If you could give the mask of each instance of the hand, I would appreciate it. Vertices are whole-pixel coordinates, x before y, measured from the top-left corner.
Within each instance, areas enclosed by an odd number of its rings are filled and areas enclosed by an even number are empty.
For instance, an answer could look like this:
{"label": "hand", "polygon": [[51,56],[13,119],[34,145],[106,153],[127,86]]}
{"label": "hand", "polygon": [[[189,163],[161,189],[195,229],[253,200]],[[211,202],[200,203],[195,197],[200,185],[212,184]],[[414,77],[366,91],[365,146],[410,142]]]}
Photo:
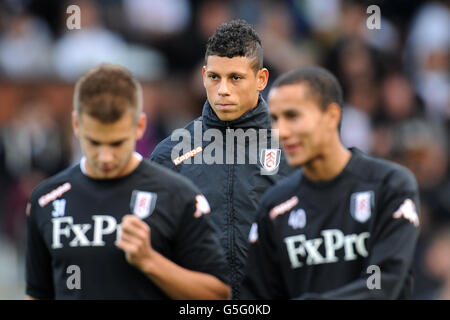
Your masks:
{"label": "hand", "polygon": [[137,267],[144,272],[152,258],[153,249],[151,245],[150,228],[147,223],[146,223],[134,215],[125,215],[122,219],[122,224],[121,222],[122,229],[120,238],[116,246],[125,252],[126,260],[131,264]]}

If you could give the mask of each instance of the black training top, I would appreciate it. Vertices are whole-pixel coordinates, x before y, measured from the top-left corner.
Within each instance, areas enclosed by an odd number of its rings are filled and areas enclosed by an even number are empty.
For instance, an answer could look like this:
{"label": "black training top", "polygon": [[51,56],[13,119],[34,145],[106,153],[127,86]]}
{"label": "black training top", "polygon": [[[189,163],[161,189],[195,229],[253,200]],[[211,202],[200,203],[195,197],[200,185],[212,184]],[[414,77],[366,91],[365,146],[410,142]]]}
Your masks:
{"label": "black training top", "polygon": [[243,285],[244,298],[271,299],[363,299],[377,298],[384,299],[397,299],[410,297],[413,279],[411,270],[419,223],[416,208],[419,208],[417,183],[411,172],[401,166],[368,155],[356,149],[352,149],[351,159],[342,172],[332,180],[318,183],[307,179],[300,169],[269,190],[263,198],[257,221],[252,227],[249,238],[250,243],[249,258]]}
{"label": "black training top", "polygon": [[228,284],[225,258],[208,215],[204,215],[208,210],[208,204],[191,182],[163,167],[147,160],[142,160],[138,167],[130,174],[122,178],[103,180],[93,179],[84,174],[79,164],[67,169],[39,185],[32,194],[27,214],[27,223],[28,233],[26,263],[26,293],[33,297],[43,299],[161,299],[169,298],[146,275],[126,261],[124,252],[114,245],[119,237],[121,219],[124,215],[133,213],[144,219],[151,227],[151,245],[159,252],[182,267],[212,274]]}
{"label": "black training top", "polygon": [[[247,255],[247,237],[251,225],[255,218],[262,195],[270,187],[293,171],[286,161],[284,154],[280,149],[279,170],[270,175],[261,175],[261,157],[265,148],[278,148],[273,146],[270,116],[266,102],[260,97],[258,106],[249,111],[236,120],[227,122],[219,119],[207,100],[204,106],[202,116],[188,124],[183,131],[189,139],[183,139],[178,143],[177,134],[166,138],[156,147],[151,156],[151,160],[159,163],[190,179],[202,192],[208,200],[212,209],[211,218],[220,231],[220,242],[226,254],[233,299],[240,299],[239,291]],[[174,151],[184,140],[187,144],[186,151],[195,150],[198,146],[202,147],[202,151],[193,157],[176,164],[172,158]],[[205,160],[208,153],[214,154],[220,160],[225,160],[211,163]],[[226,160],[229,157],[236,161],[238,156],[244,156],[246,161],[242,163],[235,161],[229,164]],[[236,135],[236,139],[228,140],[231,131]],[[259,138],[253,139],[245,135],[254,133]],[[213,139],[210,135],[214,135],[215,131],[218,136]],[[260,161],[252,163],[251,157]],[[199,145],[194,144],[198,140]]]}

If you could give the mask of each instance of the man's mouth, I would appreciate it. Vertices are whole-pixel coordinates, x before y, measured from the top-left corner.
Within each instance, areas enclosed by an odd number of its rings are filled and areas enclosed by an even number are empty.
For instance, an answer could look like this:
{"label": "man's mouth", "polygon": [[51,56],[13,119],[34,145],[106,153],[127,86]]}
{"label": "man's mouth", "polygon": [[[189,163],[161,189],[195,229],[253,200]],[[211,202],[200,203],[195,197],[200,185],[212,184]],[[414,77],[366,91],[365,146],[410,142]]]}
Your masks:
{"label": "man's mouth", "polygon": [[302,145],[301,143],[291,143],[287,144],[283,144],[283,149],[288,153],[292,153],[300,149]]}
{"label": "man's mouth", "polygon": [[102,173],[107,174],[113,171],[113,168],[111,167],[101,167],[100,169]]}
{"label": "man's mouth", "polygon": [[234,104],[228,103],[216,103],[215,106],[219,109],[229,109],[234,107]]}

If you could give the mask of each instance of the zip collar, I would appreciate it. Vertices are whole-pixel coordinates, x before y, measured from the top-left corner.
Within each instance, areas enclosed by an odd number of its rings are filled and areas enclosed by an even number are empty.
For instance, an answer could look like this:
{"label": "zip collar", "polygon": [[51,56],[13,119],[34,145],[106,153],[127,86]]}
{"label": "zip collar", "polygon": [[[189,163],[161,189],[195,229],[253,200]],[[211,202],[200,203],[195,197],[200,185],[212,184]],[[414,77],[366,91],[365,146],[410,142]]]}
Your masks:
{"label": "zip collar", "polygon": [[267,104],[260,94],[258,100],[258,105],[254,108],[250,110],[237,119],[230,121],[223,121],[218,118],[207,99],[203,107],[202,118],[204,123],[207,127],[224,128],[230,129],[233,128],[248,128],[263,129],[267,129],[271,127],[271,120],[269,116],[269,112]]}

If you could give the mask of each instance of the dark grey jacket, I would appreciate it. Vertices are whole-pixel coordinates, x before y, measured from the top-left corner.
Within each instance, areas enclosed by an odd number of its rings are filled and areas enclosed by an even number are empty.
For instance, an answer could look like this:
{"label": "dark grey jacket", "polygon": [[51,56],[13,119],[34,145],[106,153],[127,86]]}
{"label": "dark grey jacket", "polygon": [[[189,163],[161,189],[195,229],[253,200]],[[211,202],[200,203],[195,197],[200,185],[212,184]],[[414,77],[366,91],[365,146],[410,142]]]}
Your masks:
{"label": "dark grey jacket", "polygon": [[[232,299],[239,299],[240,295],[239,288],[243,275],[247,254],[248,237],[250,228],[255,219],[260,198],[267,189],[293,170],[285,161],[284,155],[280,152],[280,163],[276,174],[262,174],[260,157],[262,149],[274,147],[271,143],[271,122],[267,105],[261,96],[257,107],[249,111],[236,120],[228,122],[222,121],[217,117],[207,100],[204,106],[202,116],[191,122],[183,129],[177,129],[157,146],[151,155],[151,159],[189,178],[200,189],[207,199],[211,208],[211,217],[218,229],[220,241],[226,253],[230,273],[228,278],[232,288]],[[188,152],[196,149],[197,154]],[[186,153],[187,157],[178,157]],[[183,147],[183,150],[173,151]]]}

